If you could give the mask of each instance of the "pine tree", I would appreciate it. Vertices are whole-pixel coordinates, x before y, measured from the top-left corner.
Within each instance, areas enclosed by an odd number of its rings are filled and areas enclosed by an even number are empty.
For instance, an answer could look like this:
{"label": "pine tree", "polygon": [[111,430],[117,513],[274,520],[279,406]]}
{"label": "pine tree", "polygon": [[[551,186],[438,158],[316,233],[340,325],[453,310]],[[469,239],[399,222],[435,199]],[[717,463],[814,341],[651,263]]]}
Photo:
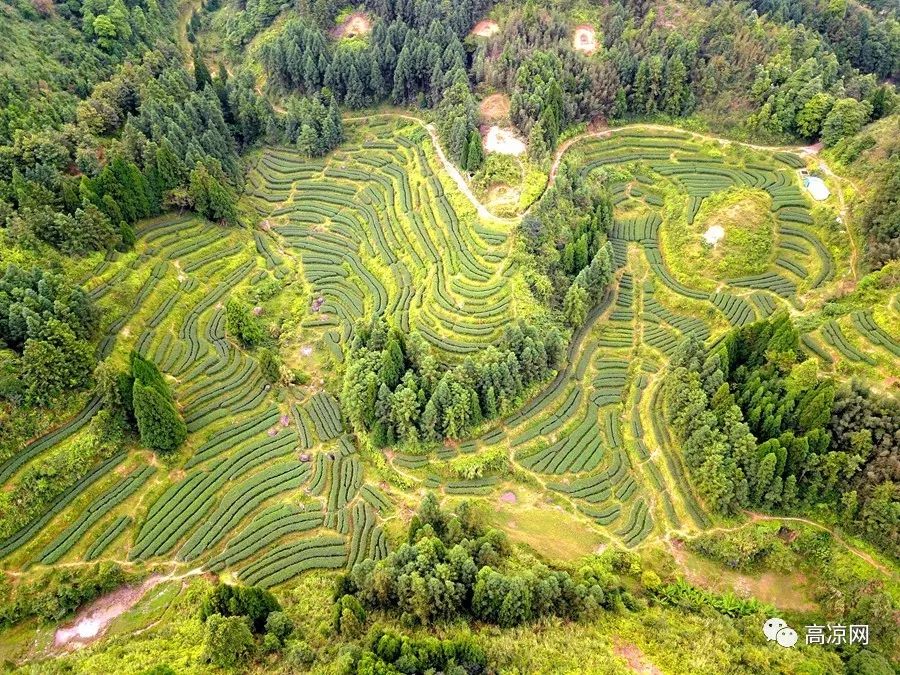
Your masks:
{"label": "pine tree", "polygon": [[546,140],[546,133],[541,120],[538,120],[532,127],[528,140],[528,158],[534,162],[540,162],[547,158],[549,150]]}
{"label": "pine tree", "polygon": [[212,85],[212,78],[209,70],[205,63],[203,56],[198,46],[195,46],[193,52],[194,75],[196,90],[201,91],[208,85]]}
{"label": "pine tree", "polygon": [[464,168],[470,173],[475,173],[480,169],[484,160],[484,156],[481,137],[477,129],[473,129],[469,136],[468,149]]}
{"label": "pine tree", "polygon": [[149,448],[164,452],[171,451],[178,447],[185,439],[187,435],[186,425],[171,401],[167,398],[154,387],[144,385],[140,380],[136,380],[133,387],[133,408],[142,443]]}

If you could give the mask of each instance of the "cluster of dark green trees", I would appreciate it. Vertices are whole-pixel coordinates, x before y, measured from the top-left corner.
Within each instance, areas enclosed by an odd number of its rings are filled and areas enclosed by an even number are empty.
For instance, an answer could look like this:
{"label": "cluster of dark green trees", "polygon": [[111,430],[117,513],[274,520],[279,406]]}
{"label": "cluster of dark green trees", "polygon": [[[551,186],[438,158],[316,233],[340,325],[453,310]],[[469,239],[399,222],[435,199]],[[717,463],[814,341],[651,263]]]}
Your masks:
{"label": "cluster of dark green trees", "polygon": [[162,452],[171,452],[183,443],[187,435],[186,425],[175,403],[171,389],[156,364],[131,351],[128,371],[117,372],[105,363],[97,369],[97,390],[104,404],[105,409],[127,428],[137,431],[144,446]]}
{"label": "cluster of dark green trees", "polygon": [[343,140],[343,122],[334,96],[330,96],[327,101],[320,94],[308,97],[290,98],[287,103],[284,121],[284,141],[296,145],[299,151],[309,157],[322,156],[335,147]]}
{"label": "cluster of dark green trees", "polygon": [[410,524],[407,542],[378,562],[367,558],[338,580],[335,593],[335,627],[338,631],[359,630],[366,611],[382,611],[397,616],[404,625],[431,625],[463,618],[473,619],[509,628],[547,617],[575,620],[594,616],[601,610],[635,605],[634,600],[614,575],[598,566],[586,565],[576,574],[552,569],[537,563],[525,568],[510,569],[510,549],[503,532],[484,527],[469,503],[461,503],[453,514],[442,511],[434,495],[429,493],[423,500],[419,511]]}
{"label": "cluster of dark green trees", "polygon": [[[274,652],[280,650],[294,631],[294,625],[290,618],[283,612],[280,604],[273,594],[267,590],[256,587],[232,586],[221,582],[204,599],[200,609],[200,618],[205,624],[203,657],[208,662],[221,668],[232,669],[242,666],[258,652]],[[257,636],[261,636],[261,641],[257,643]]]}
{"label": "cluster of dark green trees", "polygon": [[897,18],[900,11],[895,3],[867,3],[884,5],[883,9],[891,11],[878,15],[862,3],[844,2],[825,3],[818,0],[751,0],[750,5],[762,14],[768,14],[780,22],[801,24],[817,33],[844,59],[864,73],[872,73],[881,78],[900,78],[900,23]]}
{"label": "cluster of dark green trees", "polygon": [[481,675],[488,672],[486,654],[473,637],[467,635],[451,639],[439,639],[427,636],[412,638],[375,626],[367,636],[363,648],[352,648],[343,653],[342,672],[348,675],[368,675],[376,673],[442,673],[446,675]]}
{"label": "cluster of dark green trees", "polygon": [[565,349],[564,336],[553,326],[538,328],[520,322],[507,326],[498,345],[491,345],[454,367],[448,368],[437,361],[426,341],[415,331],[405,334],[381,318],[359,326],[348,351],[341,398],[342,408],[355,430],[368,434],[377,447],[399,442],[436,442],[446,438],[458,439],[482,422],[512,409],[529,387],[547,379],[558,365]]}
{"label": "cluster of dark green trees", "polygon": [[867,240],[866,259],[876,270],[891,260],[900,259],[900,142],[895,142],[888,150],[888,156],[875,177],[871,198],[863,215],[861,224]]}
{"label": "cluster of dark green trees", "polygon": [[895,556],[900,550],[900,484],[896,470],[900,449],[900,405],[859,387],[841,388],[818,374],[815,360],[804,358],[797,331],[787,315],[779,315],[732,332],[717,348],[707,352],[697,340],[687,340],[674,358],[665,382],[664,397],[667,418],[681,441],[696,486],[711,508],[729,514],[748,507],[782,511],[828,509],[850,527]]}
{"label": "cluster of dark green trees", "polygon": [[[120,391],[126,408],[133,418],[143,445],[162,452],[171,452],[183,443],[187,435],[187,429],[183,419],[175,404],[170,387],[155,364],[132,351],[130,358],[130,373],[119,379]],[[129,410],[128,405],[130,400],[131,405]]]}
{"label": "cluster of dark green trees", "polygon": [[573,327],[581,326],[590,310],[600,299],[606,291],[614,271],[611,249],[606,237],[613,223],[613,212],[611,200],[603,190],[564,163],[560,167],[554,185],[548,189],[535,209],[523,218],[519,230],[526,251],[532,258],[534,272],[529,280],[532,290],[538,298],[551,306],[562,310],[568,323]]}
{"label": "cluster of dark green trees", "polygon": [[15,133],[3,150],[0,165],[0,224],[17,243],[28,247],[33,239],[41,240],[67,253],[82,253],[114,247],[127,248],[135,242],[131,224],[170,207],[192,207],[211,219],[227,222],[236,221],[234,186],[241,176],[235,141],[223,115],[220,99],[210,86],[200,91],[181,66],[176,55],[148,52],[140,65],[125,65],[113,78],[97,86],[89,97],[78,105],[74,119],[57,126],[49,125],[27,133]]}
{"label": "cluster of dark green trees", "polygon": [[9,347],[18,357],[10,370],[0,380],[0,398],[19,404],[45,405],[64,391],[84,386],[89,380],[94,363],[94,354],[89,342],[98,327],[99,313],[89,296],[80,287],[67,282],[61,275],[35,268],[24,270],[9,264],[0,277],[0,344]]}
{"label": "cluster of dark green trees", "polygon": [[332,93],[338,101],[351,108],[362,108],[388,99],[397,104],[415,103],[421,106],[440,107],[439,131],[452,159],[461,167],[474,173],[482,163],[480,136],[476,128],[476,108],[467,71],[467,56],[462,40],[482,6],[469,4],[398,3],[377,3],[375,24],[365,46],[330,41],[322,29],[309,20],[292,20],[262,51],[261,60],[272,82],[284,91],[312,94],[325,90]]}

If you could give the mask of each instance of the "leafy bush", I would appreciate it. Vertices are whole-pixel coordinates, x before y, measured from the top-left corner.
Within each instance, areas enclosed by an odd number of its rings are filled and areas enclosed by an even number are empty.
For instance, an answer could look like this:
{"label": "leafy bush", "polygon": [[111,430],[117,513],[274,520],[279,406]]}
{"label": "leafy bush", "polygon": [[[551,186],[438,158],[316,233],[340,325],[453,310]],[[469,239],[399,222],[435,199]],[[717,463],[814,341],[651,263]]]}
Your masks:
{"label": "leafy bush", "polygon": [[226,305],[226,332],[237,339],[243,346],[251,348],[260,345],[264,338],[264,331],[258,318],[254,316],[251,309],[247,304],[236,298],[230,298]]}
{"label": "leafy bush", "polygon": [[[281,607],[276,598],[267,590],[251,586],[233,586],[226,584],[218,584],[205,599],[201,608],[200,615],[203,620],[215,614],[228,617],[237,616],[247,617],[250,626],[255,633],[261,633],[266,630],[267,622],[273,613],[280,613]],[[275,618],[272,625],[280,631],[286,628],[285,622],[279,618]]]}

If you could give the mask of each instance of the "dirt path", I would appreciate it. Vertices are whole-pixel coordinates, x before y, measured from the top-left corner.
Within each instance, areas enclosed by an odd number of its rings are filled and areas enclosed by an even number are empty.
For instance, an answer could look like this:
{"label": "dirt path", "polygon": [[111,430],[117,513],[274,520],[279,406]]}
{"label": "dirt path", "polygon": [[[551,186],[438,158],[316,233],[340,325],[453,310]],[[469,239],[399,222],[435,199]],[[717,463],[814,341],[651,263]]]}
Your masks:
{"label": "dirt path", "polygon": [[743,524],[727,527],[721,526],[708,529],[703,531],[703,535],[719,532],[732,532],[740,530],[755,522],[766,521],[775,521],[780,522],[785,521],[802,523],[830,534],[838,544],[891,579],[896,578],[896,574],[887,567],[873,558],[870,554],[851,545],[832,529],[820,523],[801,517],[780,516],[768,515],[750,511],[744,511],[750,520]]}
{"label": "dirt path", "polygon": [[101,637],[112,621],[134,607],[150,590],[163,583],[201,574],[205,571],[201,568],[195,568],[176,576],[173,571],[168,574],[153,574],[137,586],[124,586],[102,596],[89,603],[80,609],[73,620],[66,625],[59,626],[54,633],[54,647],[58,649],[75,646],[83,646]]}
{"label": "dirt path", "polygon": [[497,216],[491,213],[472,191],[468,183],[457,168],[446,156],[442,148],[439,137],[433,124],[425,122],[417,117],[400,113],[378,113],[362,117],[345,117],[344,121],[362,121],[375,116],[385,116],[402,118],[413,121],[421,125],[429,134],[438,157],[447,173],[456,184],[460,191],[471,203],[482,219],[515,226],[519,221],[520,217],[510,218]]}
{"label": "dirt path", "polygon": [[807,149],[808,153],[816,156],[821,169],[832,181],[835,187],[839,205],[839,213],[842,224],[847,233],[851,249],[851,258],[850,263],[851,273],[854,281],[858,281],[858,274],[857,272],[859,253],[856,240],[850,228],[850,218],[849,209],[846,204],[842,184],[845,179],[835,174],[824,160],[818,156],[819,146],[811,146]]}

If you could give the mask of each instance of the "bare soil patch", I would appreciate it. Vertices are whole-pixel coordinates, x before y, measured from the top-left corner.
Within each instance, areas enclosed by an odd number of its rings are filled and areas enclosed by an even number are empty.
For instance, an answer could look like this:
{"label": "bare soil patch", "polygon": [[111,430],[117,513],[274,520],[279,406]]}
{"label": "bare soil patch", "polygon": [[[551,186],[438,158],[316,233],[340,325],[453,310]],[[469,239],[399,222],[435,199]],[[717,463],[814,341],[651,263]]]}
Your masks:
{"label": "bare soil patch", "polygon": [[493,184],[488,188],[486,196],[486,202],[490,207],[494,209],[505,206],[515,206],[519,201],[521,192],[518,188],[502,184]]}
{"label": "bare soil patch", "polygon": [[368,16],[362,13],[352,13],[345,21],[335,28],[332,32],[333,37],[339,39],[351,38],[368,34],[371,30],[371,21]]}
{"label": "bare soil patch", "polygon": [[137,604],[148,591],[167,578],[161,575],[153,575],[138,586],[126,586],[99,598],[83,608],[68,626],[62,626],[57,629],[54,636],[54,646],[58,648],[65,647],[80,647],[88,644],[102,635],[113,620]]}
{"label": "bare soil patch", "polygon": [[598,47],[595,29],[590,25],[585,24],[576,27],[573,36],[573,47],[576,51],[580,51],[588,55],[595,53]]}
{"label": "bare soil patch", "polygon": [[471,33],[479,37],[490,37],[499,32],[500,29],[498,23],[492,20],[487,19],[479,21],[472,30]]}
{"label": "bare soil patch", "polygon": [[635,644],[620,642],[616,642],[614,649],[615,655],[625,659],[629,667],[633,672],[645,675],[662,675],[662,671],[652,664],[647,661],[642,651]]}
{"label": "bare soil patch", "polygon": [[526,143],[511,129],[505,129],[495,125],[490,127],[484,137],[484,147],[487,152],[494,152],[517,156],[525,153],[526,149]]}
{"label": "bare soil patch", "polygon": [[501,120],[508,119],[510,108],[510,100],[507,94],[503,93],[496,93],[486,97],[480,104],[479,109],[481,120],[487,123],[492,123]]}

